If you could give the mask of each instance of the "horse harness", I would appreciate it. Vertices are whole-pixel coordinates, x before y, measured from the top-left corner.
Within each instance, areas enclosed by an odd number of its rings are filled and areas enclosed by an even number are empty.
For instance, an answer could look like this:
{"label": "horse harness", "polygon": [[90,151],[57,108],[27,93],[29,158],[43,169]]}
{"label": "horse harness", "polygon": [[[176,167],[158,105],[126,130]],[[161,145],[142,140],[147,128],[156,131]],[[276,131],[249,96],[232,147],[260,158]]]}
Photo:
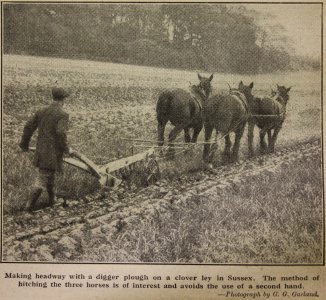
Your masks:
{"label": "horse harness", "polygon": [[[281,105],[282,109],[282,112],[277,116],[284,117],[286,113],[286,105],[284,103],[284,99],[278,92],[272,99],[276,101]],[[280,97],[281,99],[283,101],[280,101]]]}
{"label": "horse harness", "polygon": [[236,98],[240,100],[244,107],[248,115],[249,111],[248,104],[246,98],[244,94],[237,90],[230,90],[230,94],[231,96],[235,96]]}
{"label": "horse harness", "polygon": [[[274,101],[275,101],[280,104],[282,108],[282,112],[278,113],[280,114],[266,115],[251,115],[251,117],[258,118],[275,118],[284,119],[286,112],[286,106],[282,103],[284,100],[282,96],[278,93],[276,93],[276,94],[273,98],[269,98]],[[282,101],[282,102],[280,101],[280,97]]]}
{"label": "horse harness", "polygon": [[203,108],[201,101],[201,100],[198,99],[197,96],[192,87],[190,87],[190,93],[193,99],[197,104],[199,108],[200,112],[202,112]]}

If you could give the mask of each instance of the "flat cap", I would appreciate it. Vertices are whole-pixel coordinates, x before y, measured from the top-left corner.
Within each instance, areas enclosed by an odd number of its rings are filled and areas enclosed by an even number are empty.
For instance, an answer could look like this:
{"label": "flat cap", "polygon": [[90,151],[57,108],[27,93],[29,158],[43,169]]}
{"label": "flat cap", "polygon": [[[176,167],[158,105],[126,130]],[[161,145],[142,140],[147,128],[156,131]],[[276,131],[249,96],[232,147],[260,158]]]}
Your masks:
{"label": "flat cap", "polygon": [[68,94],[63,88],[54,87],[53,89],[52,87],[52,93],[53,99],[57,100],[61,100],[69,96],[69,92]]}

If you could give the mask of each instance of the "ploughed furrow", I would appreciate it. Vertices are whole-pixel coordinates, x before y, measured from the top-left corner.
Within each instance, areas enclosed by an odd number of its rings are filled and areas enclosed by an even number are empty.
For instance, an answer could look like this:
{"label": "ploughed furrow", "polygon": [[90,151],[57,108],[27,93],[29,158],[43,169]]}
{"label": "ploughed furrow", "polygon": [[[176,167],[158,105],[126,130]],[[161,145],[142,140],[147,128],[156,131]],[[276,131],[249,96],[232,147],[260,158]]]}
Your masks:
{"label": "ploughed furrow", "polygon": [[321,147],[320,140],[316,140],[282,148],[273,154],[263,155],[237,163],[226,165],[213,169],[209,169],[192,174],[184,175],[173,181],[162,180],[151,186],[137,191],[131,191],[122,187],[116,191],[107,191],[103,190],[79,200],[67,200],[65,207],[61,198],[53,208],[48,208],[31,213],[21,212],[14,215],[5,215],[3,225],[3,238],[4,260],[11,261],[23,260],[34,261],[54,261],[77,260],[83,252],[81,248],[85,240],[99,238],[104,236],[108,239],[113,238],[116,233],[126,230],[141,219],[153,219],[164,213],[180,207],[182,203],[193,200],[194,196],[211,194],[218,195],[219,191],[236,188],[237,185],[244,184],[248,179],[257,176],[268,176],[276,174],[282,168],[286,168],[291,164],[300,164],[300,162],[317,158],[321,159]]}

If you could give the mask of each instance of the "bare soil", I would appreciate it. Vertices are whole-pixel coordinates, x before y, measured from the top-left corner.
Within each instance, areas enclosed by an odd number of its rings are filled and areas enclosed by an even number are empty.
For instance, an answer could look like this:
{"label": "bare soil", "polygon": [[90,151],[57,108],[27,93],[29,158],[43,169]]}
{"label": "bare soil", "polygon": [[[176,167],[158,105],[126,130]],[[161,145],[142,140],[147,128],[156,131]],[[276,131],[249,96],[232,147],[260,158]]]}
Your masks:
{"label": "bare soil", "polygon": [[123,187],[115,191],[108,191],[102,190],[78,200],[68,200],[58,199],[54,208],[48,208],[31,213],[21,212],[13,216],[5,215],[3,225],[3,238],[4,260],[9,261],[83,261],[83,246],[88,239],[104,238],[113,241],[117,235],[132,229],[141,219],[151,220],[172,210],[178,210],[184,203],[206,199],[216,199],[213,201],[220,201],[219,195],[220,191],[236,190],[241,186],[248,184],[256,179],[265,178],[276,176],[280,170],[288,168],[293,163],[299,166],[301,162],[316,159],[321,160],[321,146],[319,140],[295,144],[291,147],[283,147],[273,154],[260,156],[237,163],[182,176],[172,182],[161,180],[154,185],[137,191],[133,191]]}

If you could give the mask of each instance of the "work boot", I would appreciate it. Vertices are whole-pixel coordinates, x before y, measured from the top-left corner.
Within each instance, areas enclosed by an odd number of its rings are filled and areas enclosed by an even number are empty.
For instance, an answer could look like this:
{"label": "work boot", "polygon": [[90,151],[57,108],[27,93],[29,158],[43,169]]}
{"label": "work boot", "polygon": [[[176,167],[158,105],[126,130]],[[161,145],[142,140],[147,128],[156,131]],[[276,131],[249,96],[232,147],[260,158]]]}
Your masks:
{"label": "work boot", "polygon": [[26,208],[25,206],[26,211],[30,212],[34,210],[36,201],[37,201],[40,196],[42,192],[42,188],[36,188],[32,193],[26,204]]}

